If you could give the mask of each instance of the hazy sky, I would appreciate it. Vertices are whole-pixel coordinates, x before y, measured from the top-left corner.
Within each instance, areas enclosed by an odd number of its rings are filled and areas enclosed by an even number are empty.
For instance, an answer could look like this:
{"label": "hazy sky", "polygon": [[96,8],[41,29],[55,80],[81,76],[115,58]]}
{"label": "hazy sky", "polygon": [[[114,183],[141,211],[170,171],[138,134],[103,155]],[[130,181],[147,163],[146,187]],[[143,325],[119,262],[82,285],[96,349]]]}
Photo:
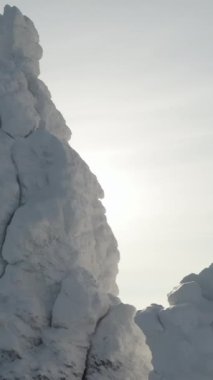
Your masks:
{"label": "hazy sky", "polygon": [[108,219],[118,240],[121,253],[120,273],[118,280],[122,299],[140,308],[152,303],[166,303],[166,295],[187,273],[199,271],[213,261],[213,87],[213,0],[17,0],[5,2],[1,0],[0,11],[6,3],[17,6],[34,21],[39,32],[44,54],[41,66],[42,73],[41,77],[48,85],[57,106],[65,117],[73,133],[72,144],[86,161],[97,176],[105,191]]}

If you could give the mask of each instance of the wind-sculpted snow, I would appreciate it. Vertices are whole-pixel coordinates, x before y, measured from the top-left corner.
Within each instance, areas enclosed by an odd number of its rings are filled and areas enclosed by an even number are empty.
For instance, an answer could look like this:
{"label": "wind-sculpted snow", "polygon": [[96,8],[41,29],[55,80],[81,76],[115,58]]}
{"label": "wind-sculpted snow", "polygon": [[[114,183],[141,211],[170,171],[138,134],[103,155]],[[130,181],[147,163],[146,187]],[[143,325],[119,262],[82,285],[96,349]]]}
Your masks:
{"label": "wind-sculpted snow", "polygon": [[0,216],[0,380],[63,380],[86,379],[147,380],[150,367],[150,352],[144,341],[144,336],[133,320],[134,311],[130,306],[121,304],[116,297],[118,291],[116,283],[117,268],[119,257],[117,243],[107,222],[104,208],[100,200],[103,196],[103,192],[96,178],[82,159],[67,143],[70,133],[63,118],[52,103],[50,94],[44,83],[37,78],[39,71],[39,60],[42,54],[37,33],[31,21],[20,13],[18,8],[6,6],[4,15],[0,17],[0,174],[1,181],[0,192],[1,209]]}
{"label": "wind-sculpted snow", "polygon": [[0,278],[4,272],[6,267],[6,263],[2,255],[2,248],[3,248],[7,233],[7,227],[10,223],[15,212],[19,205],[20,199],[20,191],[19,186],[17,180],[17,174],[13,162],[11,155],[11,150],[12,144],[11,139],[0,130],[0,197],[1,201],[0,224]]}
{"label": "wind-sculpted snow", "polygon": [[146,351],[145,337],[139,333],[137,326],[133,323],[135,311],[133,307],[129,305],[124,305],[119,303],[119,304],[113,306],[107,316],[100,321],[93,339],[88,358],[88,369],[85,374],[85,380],[97,380],[101,379],[106,380],[117,380],[122,379],[135,380],[139,380],[148,378],[150,372],[150,368],[149,364],[151,359],[150,351]]}
{"label": "wind-sculpted snow", "polygon": [[168,296],[170,307],[165,309],[161,306],[157,305],[153,305],[143,311],[138,312],[136,318],[137,323],[145,333],[147,338],[147,342],[151,349],[153,357],[153,363],[154,371],[149,380],[213,380],[213,264],[210,267],[204,270],[198,275],[192,274],[184,278],[179,287],[175,288]]}
{"label": "wind-sculpted snow", "polygon": [[4,14],[0,16],[0,113],[2,121],[2,129],[12,137],[25,137],[41,125],[45,125],[45,128],[61,139],[69,140],[70,136],[70,131],[66,125],[62,115],[56,109],[51,100],[50,94],[44,83],[37,78],[39,74],[39,60],[42,55],[42,50],[39,44],[39,39],[38,34],[32,22],[15,7],[6,6]]}

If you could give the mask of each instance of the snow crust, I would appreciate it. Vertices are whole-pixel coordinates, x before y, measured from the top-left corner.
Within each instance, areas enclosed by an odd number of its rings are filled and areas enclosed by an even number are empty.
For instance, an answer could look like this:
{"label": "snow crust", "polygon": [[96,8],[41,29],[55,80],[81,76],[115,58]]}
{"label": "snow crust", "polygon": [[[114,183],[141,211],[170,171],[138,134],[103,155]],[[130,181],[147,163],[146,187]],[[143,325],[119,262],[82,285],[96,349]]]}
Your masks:
{"label": "snow crust", "polygon": [[171,292],[168,296],[170,307],[164,308],[159,305],[152,305],[145,310],[137,312],[136,318],[136,322],[144,332],[147,338],[147,342],[152,352],[154,370],[149,380],[212,380],[213,376],[213,264],[210,267],[205,269],[199,275],[193,274],[189,275],[182,280],[180,285]]}
{"label": "snow crust", "polygon": [[71,380],[75,379],[148,380],[151,364],[151,354],[145,342],[144,335],[134,322],[134,309],[128,305],[123,305],[117,297],[118,292],[116,279],[119,254],[116,241],[106,219],[104,207],[101,202],[103,191],[96,178],[82,159],[68,144],[71,134],[62,116],[52,103],[50,94],[44,83],[39,78],[39,60],[42,54],[38,34],[32,22],[15,7],[5,6],[4,15],[0,16],[0,195],[1,202],[0,223],[0,380]]}

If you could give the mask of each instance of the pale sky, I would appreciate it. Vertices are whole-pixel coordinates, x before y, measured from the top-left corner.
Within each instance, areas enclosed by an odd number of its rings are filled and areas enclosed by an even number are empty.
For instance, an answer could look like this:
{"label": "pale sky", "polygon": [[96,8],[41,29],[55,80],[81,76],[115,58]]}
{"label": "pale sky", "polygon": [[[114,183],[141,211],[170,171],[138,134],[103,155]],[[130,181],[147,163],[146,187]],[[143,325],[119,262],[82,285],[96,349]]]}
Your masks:
{"label": "pale sky", "polygon": [[142,308],[152,303],[166,303],[166,294],[186,275],[192,272],[198,272],[213,261],[213,75],[213,0],[14,0],[0,3],[0,12],[5,4],[15,5],[33,20],[39,32],[44,54],[41,66],[41,77],[49,87],[57,107],[63,114],[73,133],[71,144],[83,157],[97,176],[105,191],[108,220],[117,238],[121,253],[120,272],[118,280],[122,300]]}

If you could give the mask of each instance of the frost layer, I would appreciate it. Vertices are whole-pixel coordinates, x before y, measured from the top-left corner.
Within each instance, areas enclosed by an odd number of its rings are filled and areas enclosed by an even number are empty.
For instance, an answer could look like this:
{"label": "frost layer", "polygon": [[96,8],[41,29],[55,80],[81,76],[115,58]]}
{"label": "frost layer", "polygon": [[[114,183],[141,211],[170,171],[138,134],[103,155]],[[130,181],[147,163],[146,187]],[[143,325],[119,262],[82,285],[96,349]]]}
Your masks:
{"label": "frost layer", "polygon": [[52,103],[49,91],[42,81],[38,80],[39,70],[39,63],[42,53],[37,32],[32,22],[15,7],[6,6],[4,14],[0,19],[0,174],[1,181],[0,192],[1,205],[0,220],[0,380],[63,380],[84,379],[147,380],[150,366],[149,351],[144,342],[144,337],[133,321],[133,310],[127,305],[123,305],[115,297],[117,293],[116,278],[119,255],[116,241],[106,220],[105,211],[100,200],[103,196],[103,192],[96,178],[82,159],[67,143],[70,137],[70,132],[62,116]]}

